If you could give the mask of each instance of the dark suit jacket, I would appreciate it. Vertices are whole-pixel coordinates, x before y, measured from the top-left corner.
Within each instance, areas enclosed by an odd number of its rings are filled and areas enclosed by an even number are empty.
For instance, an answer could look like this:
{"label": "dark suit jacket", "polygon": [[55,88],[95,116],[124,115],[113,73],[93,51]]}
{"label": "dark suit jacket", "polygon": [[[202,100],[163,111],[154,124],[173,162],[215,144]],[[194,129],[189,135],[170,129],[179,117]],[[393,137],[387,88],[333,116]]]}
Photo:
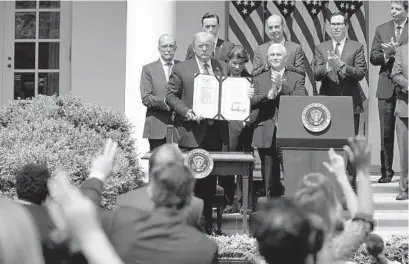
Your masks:
{"label": "dark suit jacket", "polygon": [[[176,114],[174,125],[178,134],[178,142],[180,146],[194,148],[199,146],[203,140],[206,133],[207,123],[205,120],[201,121],[199,125],[196,121],[186,121],[186,115],[189,109],[192,109],[193,105],[194,79],[194,74],[200,72],[195,58],[179,63],[175,65],[167,86],[166,102]],[[221,61],[211,59],[211,62],[214,74],[218,76],[227,76],[227,64]],[[223,142],[228,142],[228,132],[227,122],[223,121],[214,121],[216,122],[220,122],[221,128],[221,135]]]}
{"label": "dark suit jacket", "polygon": [[[128,206],[143,210],[150,211],[154,210],[154,205],[151,199],[149,198],[147,190],[147,186],[136,189],[136,190],[118,196],[116,204],[117,207]],[[203,207],[203,200],[194,196],[191,203],[186,210],[187,216],[187,220],[188,224],[201,230],[202,229],[201,224],[201,219]]]}
{"label": "dark suit jacket", "polygon": [[186,224],[186,220],[184,216],[178,212],[174,213],[169,209],[165,208],[157,208],[152,211],[146,211],[131,207],[126,206],[117,208],[113,211],[105,212],[102,219],[103,226],[111,242],[117,253],[125,264],[159,264],[168,263],[189,264],[193,263],[204,264],[217,263],[217,245],[206,236],[206,234]]}
{"label": "dark suit jacket", "polygon": [[[166,135],[166,126],[171,123],[171,112],[167,110],[164,100],[166,92],[166,85],[167,83],[165,74],[160,58],[158,60],[142,67],[140,88],[141,92],[142,103],[147,107],[146,116],[143,134],[143,138],[156,139],[163,139]],[[175,64],[180,61],[175,60]]]}
{"label": "dark suit jacket", "polygon": [[[235,47],[234,43],[218,38],[217,45],[216,43],[215,53],[213,57],[214,59],[226,62],[228,61],[228,56],[227,58],[228,53],[233,49],[234,45]],[[195,53],[194,53],[192,44],[190,44],[188,48],[185,60],[187,60],[191,59],[195,57]]]}
{"label": "dark suit jacket", "polygon": [[336,75],[332,70],[329,74],[327,71],[326,64],[328,61],[328,51],[334,51],[332,39],[316,46],[315,51],[315,65],[314,69],[315,80],[322,82],[319,94],[329,96],[351,96],[353,100],[353,104],[362,108],[363,100],[361,96],[361,87],[359,83],[365,76],[367,68],[364,52],[364,48],[361,43],[346,39],[340,60],[346,64],[345,74],[340,71]]}
{"label": "dark suit jacket", "polygon": [[[377,27],[375,33],[370,54],[370,61],[372,65],[376,66],[380,66],[379,77],[376,95],[377,98],[382,99],[388,99],[392,97],[394,93],[394,87],[391,76],[390,76],[395,59],[396,58],[391,57],[386,64],[381,46],[382,43],[390,43],[392,36],[395,40],[395,30],[393,21],[389,21]],[[398,46],[408,43],[408,24],[407,22],[404,28],[398,41]]]}
{"label": "dark suit jacket", "polygon": [[396,90],[397,100],[395,110],[395,114],[400,117],[404,117],[408,118],[408,59],[408,44],[406,43],[398,48],[395,58],[395,60],[391,75],[396,86]]}
{"label": "dark suit jacket", "polygon": [[[305,56],[304,52],[299,44],[289,41],[284,41],[284,45],[287,51],[287,58],[286,69],[296,72],[305,76],[305,66],[304,62],[305,60]],[[265,71],[264,68],[267,63],[267,56],[268,50],[272,43],[271,41],[263,44],[255,48],[254,54],[253,67],[252,76],[256,76],[260,74]]]}
{"label": "dark suit jacket", "polygon": [[252,147],[261,148],[267,148],[271,147],[273,140],[273,134],[277,121],[277,117],[281,95],[294,95],[301,96],[308,95],[307,91],[305,88],[305,77],[302,75],[292,71],[286,70],[283,75],[282,89],[279,95],[275,99],[269,100],[267,97],[269,91],[272,87],[271,74],[270,72],[265,72],[255,77],[254,80],[255,90],[258,90],[259,95],[257,101],[252,106],[252,111],[250,117],[250,125],[255,128],[252,141]]}

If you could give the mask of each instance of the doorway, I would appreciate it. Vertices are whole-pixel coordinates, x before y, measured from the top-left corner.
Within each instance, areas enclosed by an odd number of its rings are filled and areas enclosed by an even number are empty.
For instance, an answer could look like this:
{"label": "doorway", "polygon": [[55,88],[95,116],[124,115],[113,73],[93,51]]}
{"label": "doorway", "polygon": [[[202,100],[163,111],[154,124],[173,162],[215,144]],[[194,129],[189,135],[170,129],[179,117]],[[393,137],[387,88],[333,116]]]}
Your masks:
{"label": "doorway", "polygon": [[6,104],[9,100],[30,98],[39,94],[50,95],[56,94],[61,95],[70,91],[70,83],[71,5],[71,1],[40,1],[0,1],[0,19],[2,16],[3,46],[0,58],[2,64],[1,83],[1,103]]}

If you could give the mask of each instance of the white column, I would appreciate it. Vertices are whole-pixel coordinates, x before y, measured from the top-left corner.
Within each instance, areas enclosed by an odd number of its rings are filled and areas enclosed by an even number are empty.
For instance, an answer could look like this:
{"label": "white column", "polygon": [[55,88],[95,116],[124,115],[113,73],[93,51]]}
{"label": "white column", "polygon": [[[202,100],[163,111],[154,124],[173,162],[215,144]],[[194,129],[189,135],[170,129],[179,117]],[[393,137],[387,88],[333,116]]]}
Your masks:
{"label": "white column", "polygon": [[[125,101],[125,113],[134,126],[134,138],[136,139],[137,151],[141,155],[149,150],[149,144],[147,140],[142,138],[144,120],[145,122],[146,107],[141,103],[140,86],[140,78],[143,65],[147,64],[159,58],[158,45],[159,36],[165,33],[176,34],[176,1],[152,1],[129,0],[127,3],[127,30],[126,53],[126,78]],[[142,166],[147,169],[147,162],[141,161]]]}

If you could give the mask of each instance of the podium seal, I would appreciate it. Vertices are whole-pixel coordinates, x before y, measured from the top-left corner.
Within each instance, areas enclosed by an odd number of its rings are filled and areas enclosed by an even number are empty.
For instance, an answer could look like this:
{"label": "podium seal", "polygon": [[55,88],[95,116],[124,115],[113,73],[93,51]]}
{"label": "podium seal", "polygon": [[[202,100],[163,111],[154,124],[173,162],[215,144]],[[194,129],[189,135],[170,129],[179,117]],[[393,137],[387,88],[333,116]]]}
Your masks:
{"label": "podium seal", "polygon": [[326,129],[329,125],[331,121],[331,115],[327,107],[324,105],[320,103],[314,103],[307,105],[304,109],[302,113],[302,122],[304,126],[308,131],[313,132],[320,132]]}
{"label": "podium seal", "polygon": [[190,151],[187,155],[184,160],[184,165],[188,167],[193,173],[196,179],[201,179],[206,177],[210,174],[213,169],[214,163],[213,159],[209,152],[203,149],[195,149]]}

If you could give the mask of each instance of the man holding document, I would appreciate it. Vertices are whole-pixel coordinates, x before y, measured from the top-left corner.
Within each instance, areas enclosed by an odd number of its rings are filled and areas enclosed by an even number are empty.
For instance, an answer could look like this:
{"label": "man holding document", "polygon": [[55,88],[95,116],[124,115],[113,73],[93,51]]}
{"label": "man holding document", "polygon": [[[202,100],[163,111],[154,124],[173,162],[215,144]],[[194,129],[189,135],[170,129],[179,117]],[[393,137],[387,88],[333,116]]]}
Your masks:
{"label": "man holding document", "polygon": [[[174,124],[178,132],[178,143],[180,148],[184,151],[189,151],[195,148],[201,148],[210,151],[221,151],[224,145],[228,145],[228,122],[209,119],[204,119],[203,113],[195,112],[193,110],[195,75],[199,73],[204,75],[227,76],[227,63],[210,58],[214,49],[214,35],[205,31],[195,34],[193,41],[194,57],[188,60],[175,65],[167,86],[167,93],[165,99],[170,108],[175,111],[177,115]],[[211,234],[215,233],[212,223],[212,205],[216,188],[216,177],[209,176],[202,179],[197,179],[195,187],[195,195],[204,200],[203,216],[204,214],[204,226],[206,233]]]}
{"label": "man holding document", "polygon": [[261,162],[261,172],[265,185],[267,198],[278,197],[284,193],[284,188],[280,181],[280,164],[277,153],[276,130],[280,97],[282,95],[293,95],[304,96],[308,94],[305,88],[305,77],[298,73],[286,69],[287,52],[285,46],[279,43],[274,43],[269,47],[267,55],[267,61],[272,70],[263,73],[254,78],[254,89],[260,94],[256,103],[252,107],[252,111],[250,117],[250,123],[254,130],[252,142],[252,147],[257,148]]}

